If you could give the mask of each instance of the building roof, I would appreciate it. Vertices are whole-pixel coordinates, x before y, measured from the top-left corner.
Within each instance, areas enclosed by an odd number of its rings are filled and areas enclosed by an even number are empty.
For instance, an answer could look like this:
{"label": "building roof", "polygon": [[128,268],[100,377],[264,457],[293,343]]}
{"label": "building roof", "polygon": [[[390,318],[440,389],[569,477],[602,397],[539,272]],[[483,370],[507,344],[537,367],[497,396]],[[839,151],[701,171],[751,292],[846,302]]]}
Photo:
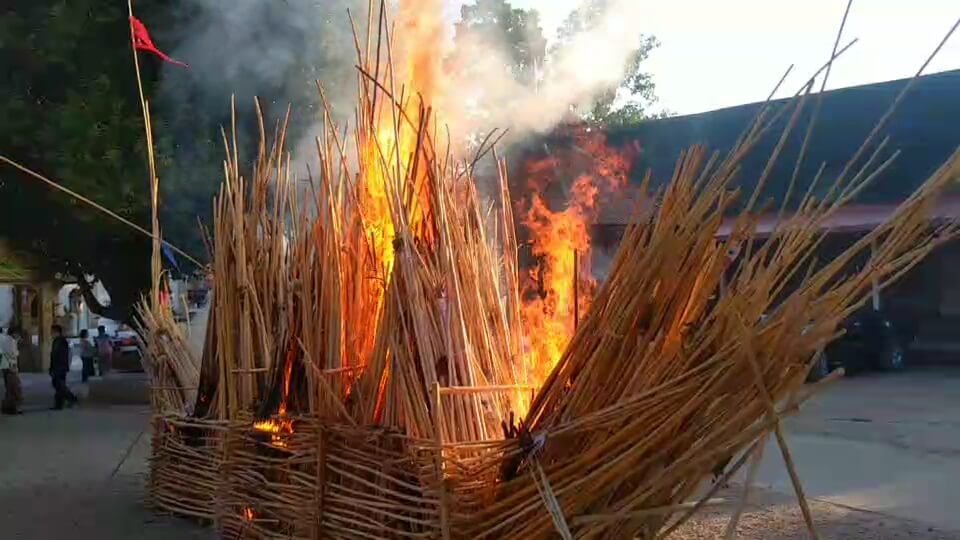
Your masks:
{"label": "building roof", "polygon": [[[839,209],[824,222],[823,228],[833,233],[852,233],[869,231],[884,223],[892,216],[898,205],[897,203],[876,203],[872,204],[849,204]],[[931,220],[955,220],[960,219],[960,196],[948,196],[940,199],[927,217]],[[767,212],[760,216],[755,231],[756,236],[761,237],[769,235],[777,223],[776,212]],[[729,235],[732,229],[734,220],[731,218],[724,221],[718,232],[718,236],[723,237]]]}
{"label": "building roof", "polygon": [[[887,171],[846,210],[837,216],[838,224],[853,220],[867,221],[893,207],[916,189],[960,144],[960,69],[921,77],[881,133],[890,137],[887,154],[900,149],[901,154]],[[639,152],[633,151],[631,182],[638,184],[648,169],[653,173],[653,187],[669,182],[679,152],[696,143],[721,152],[727,151],[760,109],[761,102],[704,113],[649,121],[633,126],[607,131],[608,145],[632,149],[639,145]],[[909,80],[897,80],[824,92],[822,96],[822,107],[799,179],[804,185],[812,179],[821,163],[826,163],[824,179],[819,185],[826,189]],[[812,98],[801,114],[763,191],[763,197],[779,202],[785,194],[813,108]],[[752,191],[787,122],[787,114],[743,161],[735,184],[747,193]],[[601,210],[598,224],[627,223],[633,206],[620,199],[615,207]],[[562,135],[553,135],[551,145],[562,144]],[[773,102],[774,107],[785,107],[786,99]],[[629,195],[623,199],[637,198]]]}
{"label": "building roof", "polygon": [[630,184],[620,189],[612,196],[605,197],[598,202],[597,214],[594,220],[594,224],[624,224],[629,223],[639,207],[643,209],[649,208],[651,202],[649,196],[643,195],[637,186]]}

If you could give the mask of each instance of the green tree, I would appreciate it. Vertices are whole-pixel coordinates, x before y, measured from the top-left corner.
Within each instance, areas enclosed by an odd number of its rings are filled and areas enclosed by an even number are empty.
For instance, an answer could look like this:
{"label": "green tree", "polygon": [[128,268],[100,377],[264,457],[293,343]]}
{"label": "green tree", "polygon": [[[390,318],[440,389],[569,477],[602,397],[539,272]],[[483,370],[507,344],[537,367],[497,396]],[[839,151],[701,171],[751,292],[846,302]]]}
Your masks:
{"label": "green tree", "polygon": [[[63,0],[57,1],[13,0],[0,19],[0,152],[18,160],[137,223],[149,224],[149,204],[143,130],[130,49],[126,5],[108,0]],[[134,304],[149,284],[149,239],[4,165],[0,172],[0,232],[15,247],[32,253],[45,263],[43,270],[51,277],[68,275],[78,279],[94,312],[119,320],[131,320]],[[112,297],[110,305],[102,307],[90,293],[90,278],[101,281]],[[156,66],[145,60],[144,81],[149,88],[156,79]],[[155,11],[155,4],[144,0],[137,3],[144,17]],[[162,166],[168,159],[161,153]]]}
{"label": "green tree", "polygon": [[461,7],[461,20],[455,24],[453,61],[468,71],[471,66],[464,64],[464,51],[469,51],[472,56],[479,47],[488,47],[494,43],[503,44],[507,63],[505,67],[516,80],[523,82],[533,82],[538,66],[542,66],[546,53],[546,42],[537,11],[514,8],[505,0],[476,0],[475,4],[466,4]]}
{"label": "green tree", "polygon": [[[565,19],[558,31],[557,39],[548,50],[538,14],[535,10],[514,8],[507,0],[477,0],[461,7],[461,20],[455,25],[454,46],[449,62],[460,71],[458,75],[467,79],[482,74],[471,72],[470,60],[478,57],[476,51],[488,48],[493,44],[500,44],[506,60],[504,67],[517,81],[526,84],[535,84],[539,72],[549,65],[552,56],[558,53],[576,34],[593,29],[610,5],[608,0],[586,0]],[[650,108],[657,100],[654,82],[650,73],[643,69],[643,63],[660,44],[655,37],[638,33],[636,49],[630,54],[624,67],[624,79],[618,87],[609,89],[598,95],[588,107],[573,111],[589,124],[610,126],[636,123],[643,119],[664,114],[651,115]],[[480,62],[488,58],[481,53]],[[490,69],[487,63],[482,69]]]}
{"label": "green tree", "polygon": [[[294,110],[287,135],[288,149],[308,134],[320,116],[314,79],[321,79],[334,89],[355,85],[353,45],[345,8],[359,6],[359,0],[268,3],[252,0],[224,3],[217,0],[138,0],[134,6],[160,48],[191,64],[191,70],[166,65],[150,54],[139,54],[144,90],[150,102],[160,181],[160,215],[164,238],[202,260],[205,254],[198,221],[210,223],[213,196],[222,182],[223,145],[220,128],[231,125],[230,95],[235,93],[241,165],[254,157],[259,131],[253,109],[253,96],[260,96],[269,132],[291,103]],[[126,3],[109,0],[11,0],[0,11],[0,152],[58,181],[136,223],[149,225],[149,201],[143,126],[129,40]],[[118,320],[130,320],[136,302],[149,285],[150,239],[10,168],[0,165],[0,235],[46,262],[47,274],[76,277],[87,292],[95,279],[101,281],[112,297],[110,306],[100,306],[89,293],[88,304],[98,313]],[[342,105],[352,103],[348,96],[331,90],[332,99]],[[180,259],[181,268],[188,271],[191,265]]]}
{"label": "green tree", "polygon": [[607,90],[594,99],[593,106],[583,116],[588,123],[610,126],[634,124],[648,118],[662,115],[650,113],[650,107],[658,101],[655,91],[655,84],[651,74],[643,70],[642,63],[653,49],[659,46],[659,41],[653,36],[642,36],[640,46],[631,53],[625,71],[625,79],[619,87]]}

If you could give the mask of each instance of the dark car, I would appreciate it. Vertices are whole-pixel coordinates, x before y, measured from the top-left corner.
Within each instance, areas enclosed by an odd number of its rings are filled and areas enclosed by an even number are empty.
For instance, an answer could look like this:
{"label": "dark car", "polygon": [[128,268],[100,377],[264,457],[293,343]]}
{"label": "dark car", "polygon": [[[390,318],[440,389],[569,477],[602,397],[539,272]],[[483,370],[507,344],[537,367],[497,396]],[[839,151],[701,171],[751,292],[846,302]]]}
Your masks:
{"label": "dark car", "polygon": [[123,326],[115,332],[115,336],[111,338],[114,352],[113,363],[113,369],[117,371],[143,371],[141,360],[141,343],[138,334],[127,326]]}
{"label": "dark car", "polygon": [[869,308],[856,313],[843,323],[844,334],[828,345],[820,355],[811,370],[809,380],[818,380],[837,368],[842,367],[848,375],[874,370],[885,371],[899,371],[906,367],[906,358],[901,336],[892,322],[883,312]]}
{"label": "dark car", "polygon": [[208,298],[209,289],[203,288],[199,288],[197,289],[191,289],[187,291],[187,301],[189,307],[199,308],[204,307],[207,302]]}

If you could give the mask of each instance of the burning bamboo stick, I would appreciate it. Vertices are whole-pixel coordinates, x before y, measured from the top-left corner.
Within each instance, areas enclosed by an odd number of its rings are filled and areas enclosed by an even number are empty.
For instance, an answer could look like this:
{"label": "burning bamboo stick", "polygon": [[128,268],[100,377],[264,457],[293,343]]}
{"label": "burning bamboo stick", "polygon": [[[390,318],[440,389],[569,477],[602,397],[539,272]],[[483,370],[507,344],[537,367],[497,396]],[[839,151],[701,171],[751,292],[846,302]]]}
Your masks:
{"label": "burning bamboo stick", "polygon": [[[779,421],[813,393],[800,388],[815,353],[836,336],[838,323],[862,303],[874,284],[887,285],[960,231],[956,223],[932,226],[926,221],[936,197],[960,175],[960,150],[899,207],[891,219],[828,262],[815,261],[826,219],[869,186],[894,158],[882,143],[865,162],[854,158],[819,201],[810,186],[793,216],[777,221],[771,236],[762,242],[754,236],[761,190],[800,116],[812,79],[776,114],[760,113],[726,157],[695,147],[680,155],[670,183],[659,193],[649,193],[649,175],[640,189],[655,205],[637,210],[590,309],[581,314],[578,269],[571,282],[575,330],[559,362],[543,381],[537,379],[524,346],[515,225],[504,163],[496,158],[500,200],[489,213],[472,183],[474,161],[459,160],[436,145],[437,115],[394,65],[391,35],[382,6],[374,28],[372,9],[366,35],[354,34],[358,58],[358,97],[352,130],[339,131],[318,85],[325,112],[309,194],[297,186],[285,148],[287,118],[277,124],[269,143],[259,107],[260,142],[250,170],[241,172],[235,122],[225,134],[224,183],[214,204],[213,269],[216,286],[207,351],[200,370],[185,360],[183,340],[166,336],[167,314],[145,311],[155,384],[177,391],[155,393],[156,407],[188,415],[193,403],[211,402],[206,418],[229,425],[221,451],[239,469],[232,483],[263,477],[262,509],[233,493],[242,525],[265,535],[307,501],[324,500],[312,527],[370,537],[546,537],[556,530],[576,538],[655,537],[674,528],[710,499],[691,500],[719,462],[732,461],[731,476],[772,432],[788,456]],[[740,162],[785,114],[786,128],[743,207],[732,185]],[[735,215],[731,235],[718,241],[721,223]],[[868,263],[850,273],[849,262],[868,254]],[[199,398],[183,391],[194,379],[201,388]],[[173,482],[185,482],[182,472],[171,465]],[[575,270],[587,253],[574,252]],[[790,474],[804,505],[798,476]],[[182,454],[188,445],[170,443]]]}

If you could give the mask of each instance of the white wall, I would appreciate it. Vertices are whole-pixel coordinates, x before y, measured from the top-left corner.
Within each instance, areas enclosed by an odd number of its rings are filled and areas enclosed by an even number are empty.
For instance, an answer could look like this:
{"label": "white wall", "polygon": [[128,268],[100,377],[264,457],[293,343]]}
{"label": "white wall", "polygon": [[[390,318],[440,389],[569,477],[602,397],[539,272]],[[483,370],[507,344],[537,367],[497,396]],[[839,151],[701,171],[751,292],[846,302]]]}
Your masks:
{"label": "white wall", "polygon": [[[78,335],[81,329],[86,329],[94,335],[99,324],[105,326],[107,332],[112,334],[120,324],[115,321],[100,317],[90,311],[85,302],[81,301],[79,312],[70,314],[70,319],[63,321],[66,335]],[[67,314],[71,293],[80,287],[75,284],[69,284],[64,286],[58,291],[56,311],[55,315],[59,320]],[[98,301],[107,305],[110,301],[109,294],[98,281],[94,286],[94,294]]]}
{"label": "white wall", "polygon": [[0,327],[4,328],[8,327],[13,318],[15,310],[15,303],[14,286],[10,285],[0,285]]}

